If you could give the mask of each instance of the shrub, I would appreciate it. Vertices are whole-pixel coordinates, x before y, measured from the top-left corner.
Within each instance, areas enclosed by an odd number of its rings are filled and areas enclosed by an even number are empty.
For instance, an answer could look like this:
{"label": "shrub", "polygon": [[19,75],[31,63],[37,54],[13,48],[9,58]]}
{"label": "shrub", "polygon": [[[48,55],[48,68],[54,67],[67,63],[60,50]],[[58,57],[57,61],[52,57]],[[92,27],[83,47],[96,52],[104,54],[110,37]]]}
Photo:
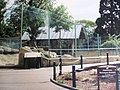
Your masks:
{"label": "shrub", "polygon": [[[107,41],[102,44],[101,47],[102,48],[115,48],[117,46],[115,42],[112,40],[111,41]],[[120,44],[120,41],[119,42]],[[117,43],[118,43],[118,42],[117,41]]]}

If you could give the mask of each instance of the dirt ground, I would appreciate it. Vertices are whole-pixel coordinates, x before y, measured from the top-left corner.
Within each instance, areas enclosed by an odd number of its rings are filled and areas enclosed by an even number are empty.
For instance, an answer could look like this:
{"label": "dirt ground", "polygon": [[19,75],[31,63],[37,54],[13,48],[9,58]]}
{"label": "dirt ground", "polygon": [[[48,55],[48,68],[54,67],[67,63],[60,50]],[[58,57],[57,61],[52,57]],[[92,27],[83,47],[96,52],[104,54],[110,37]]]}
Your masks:
{"label": "dirt ground", "polygon": [[[0,66],[13,65],[17,65],[18,63],[19,58],[19,54],[0,54]],[[99,63],[106,62],[106,56],[102,57],[93,57],[92,58],[90,57],[85,58],[87,57],[83,57],[83,63],[86,64],[95,63]],[[74,60],[65,60],[66,63],[66,61],[69,62],[70,61],[71,64],[79,64],[81,62],[79,60],[81,59],[72,59]],[[110,63],[112,61],[119,61],[120,59],[120,57],[119,56],[113,57],[110,56],[109,59]],[[53,62],[55,59],[56,58],[53,58]],[[67,59],[67,58],[66,57],[66,59]],[[63,61],[64,63],[64,60]],[[74,62],[75,62],[76,63],[74,63]]]}
{"label": "dirt ground", "polygon": [[6,66],[13,65],[17,65],[18,63],[18,54],[0,54],[0,66]]}
{"label": "dirt ground", "polygon": [[[97,73],[97,69],[92,69],[90,70],[83,71],[81,72],[77,72],[76,75],[76,87],[81,90],[98,90],[98,82]],[[100,79],[99,83],[100,82],[99,86],[100,84],[100,90],[116,90],[116,85],[115,78],[111,77],[113,79],[110,79],[110,77],[108,78]],[[72,74],[70,73],[65,73],[62,75],[57,77],[57,79],[58,83],[65,84],[71,86],[72,86]]]}

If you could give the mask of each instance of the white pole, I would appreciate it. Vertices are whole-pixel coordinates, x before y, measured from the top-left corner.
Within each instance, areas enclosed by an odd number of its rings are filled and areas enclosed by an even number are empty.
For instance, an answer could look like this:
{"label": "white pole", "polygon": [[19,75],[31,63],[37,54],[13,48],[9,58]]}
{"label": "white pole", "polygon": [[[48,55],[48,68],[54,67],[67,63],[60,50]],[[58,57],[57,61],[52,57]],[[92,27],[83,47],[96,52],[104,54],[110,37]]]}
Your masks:
{"label": "white pole", "polygon": [[76,56],[77,44],[76,32],[76,23],[74,24],[75,32],[74,30],[75,34],[75,53],[74,51],[75,54],[74,55]]}
{"label": "white pole", "polygon": [[22,47],[22,35],[23,23],[23,3],[21,3],[21,7],[22,5],[21,10],[21,40],[20,45],[21,43],[20,47]]}

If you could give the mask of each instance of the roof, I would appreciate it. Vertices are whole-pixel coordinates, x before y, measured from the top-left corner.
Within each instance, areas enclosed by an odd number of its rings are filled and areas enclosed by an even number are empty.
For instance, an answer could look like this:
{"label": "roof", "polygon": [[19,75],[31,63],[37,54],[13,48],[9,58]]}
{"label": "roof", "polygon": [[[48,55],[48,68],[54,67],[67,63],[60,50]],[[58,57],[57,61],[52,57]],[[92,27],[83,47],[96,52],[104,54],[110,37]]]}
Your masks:
{"label": "roof", "polygon": [[24,32],[23,37],[22,35],[22,40],[30,40],[29,33],[28,32]]}
{"label": "roof", "polygon": [[[61,37],[60,38],[63,39],[75,39],[75,37],[78,38],[80,37],[81,27],[80,25],[76,27],[76,36],[75,34],[75,30],[74,29],[68,30],[70,31],[66,30],[68,31],[64,30],[61,30]],[[50,39],[59,39],[59,37],[60,32],[54,32],[56,31],[52,28],[50,28],[50,31],[46,31],[43,33],[39,34],[37,38],[36,39],[38,40],[45,39],[43,40],[47,39],[45,40],[49,39],[50,36]],[[30,40],[29,35],[29,33],[27,32],[25,32],[22,37],[22,40]],[[49,35],[47,34],[50,33]]]}

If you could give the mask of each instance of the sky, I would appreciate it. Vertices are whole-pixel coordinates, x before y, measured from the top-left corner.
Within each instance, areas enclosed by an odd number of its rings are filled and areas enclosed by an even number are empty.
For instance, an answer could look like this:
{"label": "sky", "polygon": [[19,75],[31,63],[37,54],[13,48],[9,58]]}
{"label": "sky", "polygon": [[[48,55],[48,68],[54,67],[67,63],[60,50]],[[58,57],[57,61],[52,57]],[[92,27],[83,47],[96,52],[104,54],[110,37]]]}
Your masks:
{"label": "sky", "polygon": [[84,19],[94,21],[99,17],[100,17],[99,10],[99,4],[100,0],[58,0],[56,1],[60,4],[57,5],[59,5],[63,4],[67,9],[71,16],[72,15],[73,16],[75,20],[80,20]]}
{"label": "sky", "polygon": [[[97,21],[95,20],[100,16],[99,11],[99,4],[100,0],[56,0],[58,5],[62,5],[61,4],[65,6],[66,7],[68,12],[69,12],[70,16],[71,14],[75,20],[80,20],[84,19],[93,21]],[[14,0],[9,0],[10,2],[9,1],[10,4],[14,2]]]}

